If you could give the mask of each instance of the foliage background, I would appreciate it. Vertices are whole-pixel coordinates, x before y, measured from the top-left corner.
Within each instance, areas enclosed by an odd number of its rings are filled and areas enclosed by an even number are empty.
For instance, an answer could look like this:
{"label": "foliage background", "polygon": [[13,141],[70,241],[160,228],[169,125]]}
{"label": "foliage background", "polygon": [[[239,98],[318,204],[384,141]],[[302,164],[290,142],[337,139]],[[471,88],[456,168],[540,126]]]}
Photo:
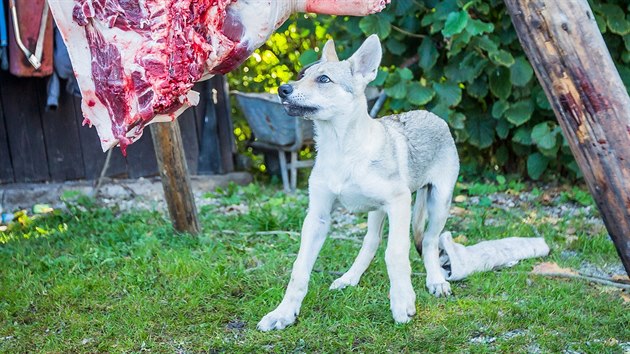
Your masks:
{"label": "foliage background", "polygon": [[[384,89],[388,97],[380,115],[415,109],[428,109],[447,121],[457,141],[464,174],[516,174],[536,179],[546,176],[579,177],[579,171],[546,98],[521,47],[504,4],[501,0],[395,0],[381,13],[361,18],[296,14],[238,69],[228,76],[231,89],[256,92],[275,92],[278,85],[291,79],[302,66],[317,59],[319,48],[330,38],[334,39],[341,59],[349,57],[369,34],[377,33],[383,44],[384,54],[378,78],[371,84]],[[626,87],[630,86],[630,4],[625,0],[591,0],[591,6],[598,24]],[[237,121],[235,133],[242,145],[251,135],[243,119]],[[406,68],[402,63],[413,63]]]}

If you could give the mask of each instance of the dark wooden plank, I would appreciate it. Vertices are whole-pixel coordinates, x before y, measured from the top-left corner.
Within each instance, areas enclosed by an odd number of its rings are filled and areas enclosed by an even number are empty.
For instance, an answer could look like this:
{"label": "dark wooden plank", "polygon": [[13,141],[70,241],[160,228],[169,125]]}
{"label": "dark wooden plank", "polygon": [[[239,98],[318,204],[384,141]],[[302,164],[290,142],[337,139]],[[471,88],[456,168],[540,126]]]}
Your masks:
{"label": "dark wooden plank", "polygon": [[189,172],[191,174],[197,174],[198,169],[199,147],[194,112],[192,107],[185,111],[177,119],[180,128],[182,141]]}
{"label": "dark wooden plank", "polygon": [[15,182],[34,182],[45,181],[50,178],[40,114],[40,106],[37,95],[37,89],[43,80],[32,78],[18,78],[11,75],[3,74],[0,80],[0,87],[3,97],[3,108],[10,151],[12,158]]}
{"label": "dark wooden plank", "polygon": [[[4,109],[2,93],[0,89],[0,184],[9,183],[15,182],[14,181],[13,169],[12,165],[11,156],[8,143],[8,138],[6,130],[5,120],[3,107]],[[2,74],[0,74],[0,80],[2,80]]]}
{"label": "dark wooden plank", "polygon": [[205,114],[207,100],[211,94],[210,85],[210,80],[206,80],[206,81],[195,83],[194,90],[200,93],[200,100],[197,106],[193,106],[193,112],[195,117],[195,121],[197,132],[197,139],[200,146],[202,140],[203,126]]}
{"label": "dark wooden plank", "polygon": [[219,143],[220,152],[221,152],[222,173],[226,173],[234,171],[234,160],[236,153],[236,147],[234,139],[233,128],[231,117],[231,103],[229,97],[229,90],[225,76],[217,76],[219,80],[214,88],[217,90],[217,101],[216,105],[217,123]]}
{"label": "dark wooden plank", "polygon": [[[75,109],[72,96],[62,89],[60,93],[59,102],[57,109],[47,111],[42,106],[42,124],[46,146],[48,163],[51,179],[54,181],[60,181],[80,179],[85,178],[85,170],[79,134],[79,127],[75,117]],[[46,103],[46,86],[42,85],[39,90],[39,102]]]}
{"label": "dark wooden plank", "polygon": [[[88,125],[82,126],[83,118],[81,108],[81,99],[76,97],[72,97],[75,109],[75,118],[79,126],[79,135],[81,143],[81,147],[83,154],[83,160],[85,168],[85,179],[94,179],[99,177],[106,158],[106,153],[102,152],[100,141],[95,128],[89,128]],[[126,176],[126,162],[119,148],[114,148],[106,175],[112,177],[121,177]]]}
{"label": "dark wooden plank", "polygon": [[207,90],[203,93],[206,98],[201,133],[198,174],[217,174],[222,172],[221,154],[219,136],[217,122],[216,105],[212,96],[212,90],[217,83],[221,84],[221,78],[215,77],[210,80]]}
{"label": "dark wooden plank", "polygon": [[201,230],[197,215],[197,211],[191,186],[190,179],[185,159],[179,126],[178,124],[165,123],[157,123],[150,126],[151,134],[153,138],[161,179],[170,216],[172,222],[175,230],[182,232],[188,232],[192,234],[199,234]]}
{"label": "dark wooden plank", "polygon": [[134,143],[128,146],[127,151],[127,166],[129,177],[134,178],[153,176],[158,175],[158,166],[154,150],[152,136],[149,132],[149,128],[145,127],[142,137]]}

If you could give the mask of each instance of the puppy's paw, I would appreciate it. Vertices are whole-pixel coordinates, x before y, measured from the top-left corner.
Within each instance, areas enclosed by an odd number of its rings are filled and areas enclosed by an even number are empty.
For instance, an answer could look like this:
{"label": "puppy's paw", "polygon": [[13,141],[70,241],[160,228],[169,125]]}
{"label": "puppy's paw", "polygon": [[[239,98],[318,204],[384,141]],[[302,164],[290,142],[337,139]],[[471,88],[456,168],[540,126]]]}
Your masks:
{"label": "puppy's paw", "polygon": [[452,295],[450,283],[446,281],[439,283],[427,283],[428,292],[437,297],[444,297]]}
{"label": "puppy's paw", "polygon": [[279,308],[278,308],[273,311],[269,313],[261,319],[257,326],[258,330],[263,331],[270,331],[275,329],[280,330],[294,323],[298,314],[294,311],[289,311]]}
{"label": "puppy's paw", "polygon": [[358,277],[354,277],[346,273],[332,283],[329,289],[332,290],[340,290],[345,288],[349,286],[355,286],[359,283],[359,279]]}
{"label": "puppy's paw", "polygon": [[408,287],[407,289],[395,291],[394,290],[390,291],[391,310],[394,319],[396,323],[408,323],[411,319],[416,313],[415,300],[416,298],[415,293],[411,287]]}

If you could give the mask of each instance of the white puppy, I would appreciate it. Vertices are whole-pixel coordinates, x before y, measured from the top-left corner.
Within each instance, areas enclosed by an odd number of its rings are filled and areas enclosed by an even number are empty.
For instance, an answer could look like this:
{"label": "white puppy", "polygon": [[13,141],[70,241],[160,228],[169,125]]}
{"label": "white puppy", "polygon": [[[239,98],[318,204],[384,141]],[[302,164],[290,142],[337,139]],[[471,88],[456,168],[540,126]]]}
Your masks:
{"label": "white puppy", "polygon": [[[279,87],[279,96],[289,114],[313,120],[315,126],[317,155],[309,182],[309,209],[302,228],[301,243],[285,296],[279,306],[263,318],[257,326],[261,330],[282,329],[295,321],[307,290],[311,271],[328,232],[331,211],[337,202],[354,211],[368,211],[368,230],[358,256],[349,270],[331,284],[331,289],[341,289],[349,285],[356,285],[376,253],[380,241],[384,220],[388,217],[389,233],[385,259],[391,284],[390,293],[391,310],[396,323],[407,323],[415,313],[415,294],[411,281],[409,228],[412,224],[416,248],[422,253],[427,273],[426,285],[431,293],[437,296],[450,295],[450,286],[444,277],[439,264],[438,240],[448,215],[452,192],[458,175],[459,161],[455,145],[446,122],[428,111],[415,111],[374,119],[368,115],[367,102],[364,92],[367,86],[376,76],[382,54],[380,43],[377,35],[371,35],[352,57],[344,61],[339,61],[332,40],[325,44],[321,60],[300,73],[297,81]],[[413,213],[411,209],[412,192],[417,192]]]}

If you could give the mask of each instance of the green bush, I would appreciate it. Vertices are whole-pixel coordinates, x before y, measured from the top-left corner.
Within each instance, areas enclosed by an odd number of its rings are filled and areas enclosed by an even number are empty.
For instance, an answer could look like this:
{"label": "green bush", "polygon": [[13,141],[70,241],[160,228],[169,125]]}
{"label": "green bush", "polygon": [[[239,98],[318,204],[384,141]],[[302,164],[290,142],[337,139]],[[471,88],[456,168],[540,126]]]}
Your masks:
{"label": "green bush", "polygon": [[[363,18],[305,15],[296,15],[286,24],[238,70],[230,74],[231,88],[246,91],[274,91],[279,84],[290,80],[301,66],[317,59],[319,49],[327,39],[334,38],[341,58],[347,58],[368,34],[377,33],[383,43],[384,55],[380,72],[373,85],[383,87],[388,97],[381,115],[416,109],[428,109],[448,122],[457,140],[464,173],[517,173],[538,180],[545,172],[570,177],[579,176],[579,171],[548,102],[521,47],[504,4],[502,0],[395,0],[384,12]],[[596,0],[591,3],[599,27],[626,86],[630,86],[630,7],[625,0]],[[247,138],[247,128],[239,126],[237,132],[241,141]]]}

